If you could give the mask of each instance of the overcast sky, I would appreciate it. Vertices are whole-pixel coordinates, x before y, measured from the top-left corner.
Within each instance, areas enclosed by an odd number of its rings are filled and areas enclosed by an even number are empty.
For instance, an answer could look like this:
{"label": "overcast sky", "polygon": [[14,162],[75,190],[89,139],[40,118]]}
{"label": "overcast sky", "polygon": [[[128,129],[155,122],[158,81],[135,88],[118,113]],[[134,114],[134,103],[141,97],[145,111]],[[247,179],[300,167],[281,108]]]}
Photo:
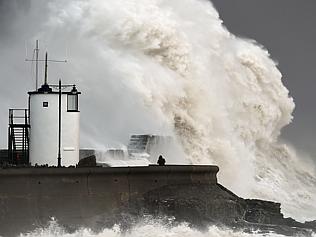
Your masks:
{"label": "overcast sky", "polygon": [[316,13],[316,0],[212,0],[219,12],[225,26],[232,32],[237,35],[254,39],[267,48],[273,59],[279,62],[279,68],[283,75],[283,82],[290,92],[290,94],[294,99],[296,106],[293,123],[284,129],[282,136],[294,144],[298,148],[313,153],[316,151],[315,141],[316,135],[316,129],[315,125],[316,117],[316,95],[315,91],[316,87]]}

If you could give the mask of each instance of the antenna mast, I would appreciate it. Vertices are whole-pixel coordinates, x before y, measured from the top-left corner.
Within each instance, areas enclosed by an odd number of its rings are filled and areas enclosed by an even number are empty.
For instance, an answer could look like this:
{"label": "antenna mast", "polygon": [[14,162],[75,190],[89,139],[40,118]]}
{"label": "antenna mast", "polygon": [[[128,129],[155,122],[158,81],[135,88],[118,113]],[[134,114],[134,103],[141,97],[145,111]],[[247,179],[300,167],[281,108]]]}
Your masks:
{"label": "antenna mast", "polygon": [[36,58],[36,70],[35,74],[36,72],[35,78],[36,76],[36,87],[35,89],[37,92],[38,88],[38,63],[39,47],[39,42],[40,41],[36,40],[36,46],[35,50]]}
{"label": "antenna mast", "polygon": [[39,87],[38,89],[38,63],[44,61],[45,63],[45,70],[44,85],[48,85],[47,78],[47,74],[48,62],[61,62],[65,63],[68,61],[66,60],[48,60],[48,53],[46,52],[44,60],[40,59],[38,59],[39,51],[39,42],[40,41],[36,40],[36,48],[34,49],[36,58],[34,59],[36,60],[30,59],[25,59],[25,61],[30,62],[36,61],[35,62],[36,66],[35,73],[36,85],[35,91],[38,91]]}
{"label": "antenna mast", "polygon": [[47,85],[47,69],[48,65],[47,62],[48,54],[46,51],[45,58],[45,72],[44,85]]}

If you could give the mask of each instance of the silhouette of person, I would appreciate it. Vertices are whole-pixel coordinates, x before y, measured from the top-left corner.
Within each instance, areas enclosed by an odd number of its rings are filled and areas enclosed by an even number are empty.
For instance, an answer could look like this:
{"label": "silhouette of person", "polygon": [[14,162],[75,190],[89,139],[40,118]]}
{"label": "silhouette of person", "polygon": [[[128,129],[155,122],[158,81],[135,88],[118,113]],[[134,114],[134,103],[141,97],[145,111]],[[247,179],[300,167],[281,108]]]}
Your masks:
{"label": "silhouette of person", "polygon": [[157,163],[159,166],[164,166],[166,162],[166,160],[162,157],[164,156],[160,155],[158,160]]}

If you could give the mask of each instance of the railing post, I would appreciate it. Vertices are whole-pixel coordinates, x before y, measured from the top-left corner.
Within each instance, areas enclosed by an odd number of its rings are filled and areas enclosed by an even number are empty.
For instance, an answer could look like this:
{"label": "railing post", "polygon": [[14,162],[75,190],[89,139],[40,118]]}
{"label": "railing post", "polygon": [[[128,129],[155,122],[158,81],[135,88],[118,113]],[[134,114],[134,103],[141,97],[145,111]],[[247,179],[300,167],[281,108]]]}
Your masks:
{"label": "railing post", "polygon": [[9,124],[10,126],[13,122],[13,113],[12,109],[9,109]]}
{"label": "railing post", "polygon": [[11,158],[11,153],[12,145],[11,138],[10,133],[11,135],[10,126],[9,124],[8,131],[8,162]]}
{"label": "railing post", "polygon": [[13,156],[12,145],[13,147],[12,140],[12,125],[11,127],[13,119],[12,117],[13,117],[12,113],[13,113],[12,109],[9,109],[9,119],[8,136],[8,161],[9,159],[12,164],[13,160]]}
{"label": "railing post", "polygon": [[25,109],[24,112],[25,125],[26,127],[28,123],[27,122],[27,109]]}

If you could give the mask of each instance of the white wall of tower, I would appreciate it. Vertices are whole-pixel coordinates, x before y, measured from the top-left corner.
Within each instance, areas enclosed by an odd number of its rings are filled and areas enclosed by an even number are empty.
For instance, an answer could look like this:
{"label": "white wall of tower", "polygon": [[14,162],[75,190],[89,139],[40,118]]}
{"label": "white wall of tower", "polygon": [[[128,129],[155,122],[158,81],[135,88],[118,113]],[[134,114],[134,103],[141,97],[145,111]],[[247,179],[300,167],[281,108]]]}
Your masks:
{"label": "white wall of tower", "polygon": [[[30,111],[30,144],[29,151],[30,163],[33,165],[37,164],[39,165],[43,165],[47,164],[51,166],[53,165],[57,166],[58,144],[58,139],[59,115],[58,111],[59,101],[59,97],[58,93],[36,93],[30,95],[29,107]],[[80,112],[67,112],[67,94],[62,94],[62,125],[61,148],[61,163],[63,166],[76,165],[79,160],[79,143],[80,129],[79,125],[80,121]],[[43,107],[43,102],[48,102],[48,107]]]}

